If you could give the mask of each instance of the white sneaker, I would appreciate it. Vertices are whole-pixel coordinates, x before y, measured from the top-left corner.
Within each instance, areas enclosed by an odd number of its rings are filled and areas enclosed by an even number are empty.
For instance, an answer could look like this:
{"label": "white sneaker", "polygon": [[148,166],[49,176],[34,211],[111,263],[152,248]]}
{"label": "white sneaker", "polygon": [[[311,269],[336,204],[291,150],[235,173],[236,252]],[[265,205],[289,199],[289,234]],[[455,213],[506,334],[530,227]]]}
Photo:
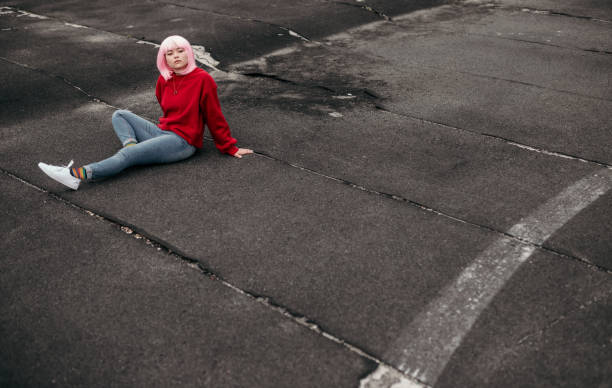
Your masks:
{"label": "white sneaker", "polygon": [[72,160],[68,165],[64,167],[58,166],[50,165],[40,162],[38,165],[41,170],[50,177],[55,180],[65,185],[74,190],[77,190],[81,181],[81,180],[71,175],[69,168],[72,166],[73,162]]}

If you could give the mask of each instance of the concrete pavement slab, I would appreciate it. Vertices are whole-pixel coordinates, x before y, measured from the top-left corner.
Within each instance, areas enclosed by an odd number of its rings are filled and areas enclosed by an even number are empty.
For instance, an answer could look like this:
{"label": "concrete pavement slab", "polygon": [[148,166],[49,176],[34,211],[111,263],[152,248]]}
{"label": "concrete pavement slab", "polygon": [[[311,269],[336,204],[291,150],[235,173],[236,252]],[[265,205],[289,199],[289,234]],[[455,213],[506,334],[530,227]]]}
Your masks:
{"label": "concrete pavement slab", "polygon": [[[446,20],[439,20],[436,24],[436,28],[465,33],[499,37],[499,38],[536,43],[562,48],[592,52],[607,53],[612,52],[612,29],[607,22],[576,18],[532,12],[527,9],[481,8],[479,12],[468,12],[460,17],[450,18]],[[402,20],[401,25],[406,25]]]}
{"label": "concrete pavement slab", "polygon": [[[133,95],[116,85],[105,89],[101,72],[91,78],[92,91],[83,94],[51,73],[70,64],[62,58],[49,59],[39,54],[25,56],[34,64],[45,64],[42,72],[54,79],[44,85],[58,88],[61,112],[50,109],[35,111],[43,98],[34,99],[27,121],[16,113],[2,130],[12,141],[2,144],[0,166],[40,186],[49,188],[68,200],[150,236],[164,246],[201,263],[248,292],[265,296],[374,354],[382,356],[403,329],[469,263],[502,234],[481,226],[468,224],[407,201],[419,198],[439,200],[443,209],[459,209],[499,228],[508,227],[572,182],[602,167],[516,146],[501,136],[483,136],[469,127],[461,128],[373,109],[375,105],[401,101],[402,84],[408,84],[411,73],[355,48],[336,36],[336,58],[324,50],[311,58],[318,66],[294,56],[278,74],[281,78],[296,72],[298,83],[229,78],[221,82],[222,102],[236,138],[259,146],[272,159],[260,155],[238,160],[218,155],[210,143],[192,159],[178,164],[130,169],[117,178],[84,186],[77,192],[69,192],[40,174],[35,165],[38,160],[55,161],[70,156],[83,163],[109,155],[118,148],[109,124],[112,107],[90,101],[94,95],[116,104],[133,103],[143,112],[155,113],[154,99],[137,105],[138,96],[147,94],[148,85]],[[608,296],[595,294],[594,289],[607,289],[601,273],[567,257],[544,261],[541,254],[528,262],[541,265],[538,275],[555,265],[553,284],[567,282],[582,291],[576,296],[558,292],[554,297],[562,307],[549,303],[547,297],[533,301],[534,309],[552,317],[562,314],[569,316],[580,301],[593,306],[593,338],[585,329],[571,346],[579,350],[594,348],[593,365],[600,366],[608,357],[597,344],[607,312],[598,305]],[[537,363],[541,351],[552,351],[551,362],[568,365],[568,355],[554,350],[567,344],[546,337],[527,349],[526,362],[517,356],[504,365],[515,372],[517,384],[552,381],[559,370],[543,364],[540,375],[527,370],[525,362]],[[593,220],[582,219],[558,231],[553,248],[574,254],[582,253],[580,244],[564,235],[574,228],[588,228],[591,222],[607,222],[606,197],[584,210]],[[429,71],[433,79],[441,78],[450,90],[455,78],[472,86],[471,94],[479,94],[481,74],[444,73],[418,65],[409,70]],[[481,353],[490,331],[505,330],[504,322],[477,326],[464,346]],[[24,86],[21,102],[8,100],[5,111],[21,110],[27,96],[36,93],[36,79],[22,85],[6,76],[1,82],[11,90]],[[455,369],[463,353],[448,368],[462,381],[501,381],[505,374],[483,372],[476,378],[469,377],[471,364]],[[356,180],[347,183],[346,175],[405,190],[407,198],[392,197]],[[77,38],[79,29],[57,21],[42,28],[70,40]],[[605,126],[587,143],[564,138],[561,143],[593,151],[596,142],[606,143]],[[526,284],[512,282],[503,292],[536,288],[547,281],[518,272]],[[111,52],[116,40],[94,47],[110,61],[129,52],[130,40],[115,53]],[[551,325],[564,335],[581,324],[573,318]],[[605,243],[586,250],[586,260],[600,261]],[[448,102],[447,95],[435,96],[443,86],[420,95],[423,100]],[[405,30],[428,38],[432,26],[404,26]],[[594,109],[595,125],[607,118],[580,99],[581,113]],[[505,190],[513,202],[496,204],[490,199]],[[592,369],[575,367],[567,375],[577,380]],[[368,89],[392,90],[385,103]],[[142,68],[134,75],[142,85],[152,68]],[[594,228],[590,238],[606,238],[607,228]],[[535,330],[546,332],[552,321],[538,320]],[[501,80],[484,94],[488,96],[511,80]],[[522,321],[518,325],[529,339],[532,327]],[[260,77],[275,76],[272,66],[261,71]],[[563,101],[565,92],[558,92],[550,106]],[[521,101],[527,93],[518,91],[509,100]],[[513,313],[517,305],[502,303],[505,312]],[[237,365],[233,348],[226,365]],[[92,32],[90,40],[114,34]],[[79,69],[74,68],[66,74],[68,83]],[[15,37],[29,33],[14,26]],[[96,142],[73,141],[91,136]],[[522,52],[517,46],[501,52]],[[494,121],[495,110],[484,111]],[[499,171],[511,178],[504,183]],[[133,317],[147,314],[138,309]],[[309,48],[321,48],[315,41]],[[130,59],[122,69],[130,69]]]}
{"label": "concrete pavement slab", "polygon": [[568,262],[544,253],[537,253],[521,268],[480,317],[471,334],[465,338],[436,386],[443,387],[471,386],[476,387],[492,386],[509,387],[515,386],[566,387],[583,386],[606,387],[612,377],[610,363],[612,352],[608,327],[612,311],[612,279],[609,273],[595,272],[575,263]]}
{"label": "concrete pavement slab", "polygon": [[0,174],[0,192],[2,207],[0,220],[2,259],[0,263],[0,385],[7,386],[189,386],[267,387],[274,386],[357,386],[360,376],[372,369],[372,362],[308,329],[256,300],[207,277],[188,263],[129,236],[114,225],[91,216],[4,174]]}
{"label": "concrete pavement slab", "polygon": [[[69,111],[76,108],[86,100],[82,98],[82,93],[66,84],[60,79],[29,69],[25,67],[2,61],[3,66],[7,71],[0,73],[0,86],[3,92],[0,107],[0,112],[3,122],[7,127],[2,127],[3,141],[2,145],[7,146],[17,134],[8,133],[8,125],[24,121],[33,117],[42,117],[59,113],[57,112]],[[39,129],[38,124],[32,124]],[[35,132],[34,128],[29,131]]]}
{"label": "concrete pavement slab", "polygon": [[[246,63],[233,67],[236,71],[255,72],[278,75],[295,82],[326,86],[339,91],[358,93],[369,89],[385,99],[374,102],[379,106],[396,113],[444,124],[450,127],[510,140],[524,145],[608,164],[612,161],[607,141],[612,103],[608,100],[556,90],[534,78],[542,75],[543,79],[550,76],[546,67],[548,59],[531,69],[534,83],[529,83],[527,78],[499,74],[492,78],[479,73],[467,74],[461,68],[454,72],[447,61],[456,59],[458,67],[468,66],[465,62],[502,72],[509,69],[485,62],[481,55],[482,49],[461,48],[463,54],[451,55],[442,52],[450,43],[437,47],[454,30],[462,32],[477,24],[483,31],[490,28],[486,39],[492,39],[489,51],[503,50],[507,44],[518,45],[527,43],[495,38],[497,24],[489,21],[504,19],[508,12],[499,10],[470,10],[442,7],[438,11],[416,13],[413,17],[397,22],[409,26],[410,30],[403,30],[392,24],[382,24],[374,29],[359,29],[332,37],[322,45],[300,47],[288,54],[269,57],[264,61]],[[576,53],[576,69],[557,77],[569,80],[570,75],[593,77],[591,84],[602,95],[608,93],[606,68],[600,61],[609,62],[609,55],[569,50]],[[519,55],[496,53],[497,61],[502,61],[508,56],[518,58],[523,62],[543,60],[538,49],[528,46],[517,48]],[[393,40],[405,45],[418,43],[422,49],[438,52],[436,56],[429,57],[430,63],[419,63],[425,60],[420,49],[402,49],[384,42],[395,34]],[[569,33],[566,39],[574,39],[580,43],[580,36],[597,36],[609,34],[611,29],[599,24],[595,27],[589,26],[587,34]],[[551,29],[556,30],[559,26],[553,17],[537,14],[539,30],[553,19]],[[599,74],[583,72],[585,66],[600,66]],[[582,40],[588,49],[598,44],[598,38]],[[559,50],[558,55],[565,57],[567,49],[543,46],[547,50]],[[480,53],[465,61],[457,58],[470,53]],[[518,19],[531,20],[535,15],[513,16]],[[574,21],[571,25],[577,24],[584,31],[584,21]],[[490,20],[481,26],[475,20]],[[538,30],[532,27],[529,31],[536,35]],[[469,24],[463,24],[461,20],[471,20]]]}
{"label": "concrete pavement slab", "polygon": [[[440,285],[450,280],[495,234],[439,217],[397,201],[353,189],[346,185],[261,157],[254,157],[238,161],[211,153],[201,153],[183,164],[132,170],[115,179],[86,186],[75,193],[61,193],[69,200],[131,226],[176,251],[200,261],[203,265],[244,290],[270,298],[277,303],[309,318],[327,330],[374,354],[380,354],[397,329],[396,325],[428,301]],[[140,205],[145,197],[147,206]]]}
{"label": "concrete pavement slab", "polygon": [[114,33],[127,37],[160,43],[166,36],[178,34],[187,37],[192,44],[203,45],[217,57],[224,61],[241,60],[262,54],[266,51],[281,47],[297,40],[279,27],[186,8],[169,3],[129,3],[119,0],[112,2],[102,1],[77,5],[71,2],[69,7],[64,3],[52,3],[44,2],[40,8],[34,4],[17,2],[13,4],[20,9],[39,14],[48,15],[75,25],[80,25]]}
{"label": "concrete pavement slab", "polygon": [[[406,2],[379,0],[373,2],[308,0],[296,3],[271,0],[249,3],[242,2],[181,0],[172,2],[150,1],[144,4],[129,4],[119,1],[99,1],[78,5],[70,1],[56,1],[51,3],[37,0],[12,0],[4,3],[32,12],[54,17],[67,21],[135,37],[157,40],[163,39],[158,32],[167,33],[174,30],[193,37],[193,41],[210,46],[214,54],[223,61],[234,61],[238,58],[249,59],[273,50],[295,40],[319,38],[354,26],[420,9],[441,5],[446,0],[421,0]],[[132,18],[133,14],[139,14],[138,18]],[[241,53],[249,49],[250,53]]]}
{"label": "concrete pavement slab", "polygon": [[[229,63],[253,58],[295,42],[325,36],[354,26],[384,18],[381,14],[359,3],[318,1],[312,0],[295,4],[275,1],[259,2],[255,5],[217,1],[204,3],[191,1],[132,3],[117,0],[112,2],[106,1],[90,2],[78,5],[71,1],[44,2],[27,0],[6,2],[11,6],[72,23],[158,43],[168,35],[177,34],[187,37],[192,44],[204,45],[221,63]],[[442,0],[420,0],[416,2],[394,4],[389,1],[382,2],[390,6],[384,8],[393,13],[405,12],[440,4]]]}
{"label": "concrete pavement slab", "polygon": [[[362,26],[327,38],[322,42],[344,46],[352,40],[362,53],[384,58],[396,66],[403,68],[407,67],[432,68],[448,72],[457,72],[477,75],[482,77],[497,78],[537,85],[542,87],[610,100],[610,93],[603,80],[607,80],[610,59],[609,55],[545,45],[534,42],[503,39],[497,35],[496,24],[482,26],[490,32],[479,34],[467,33],[464,21],[469,19],[473,24],[478,16],[484,17],[493,13],[507,11],[477,7],[439,7],[434,9],[403,16],[390,23],[379,23],[374,26]],[[610,33],[608,23],[591,22],[590,31],[599,31],[605,36]],[[547,20],[553,18],[553,28],[557,26],[556,18],[542,14],[538,21],[547,25]],[[567,32],[571,36],[580,34],[581,30]],[[532,27],[528,29],[536,33],[540,28]],[[578,25],[584,25],[583,21],[577,21]],[[522,17],[529,18],[529,14],[525,13]]]}
{"label": "concrete pavement slab", "polygon": [[[381,19],[380,15],[373,11],[369,11],[357,4],[353,5],[349,2],[343,2],[312,0],[308,0],[297,2],[290,2],[274,0],[267,0],[255,2],[229,2],[221,0],[203,2],[195,0],[181,0],[175,3],[191,9],[200,10],[209,13],[229,16],[233,18],[247,20],[258,23],[264,23],[283,28],[285,35],[289,34],[298,40],[310,40],[354,26]],[[438,0],[425,0],[413,5],[417,8],[427,7],[440,1]],[[403,8],[409,8],[412,4],[403,4]]]}
{"label": "concrete pavement slab", "polygon": [[[478,224],[501,230],[509,228],[523,215],[589,172],[601,167],[533,152],[496,140],[418,120],[362,107],[352,107],[336,110],[344,117],[336,118],[324,112],[304,114],[300,107],[301,101],[293,102],[287,98],[283,103],[285,109],[281,112],[271,107],[226,104],[228,115],[245,130],[241,138],[249,145],[267,152],[277,158],[378,191],[399,196]],[[260,90],[251,88],[256,94]]]}
{"label": "concrete pavement slab", "polygon": [[[157,51],[149,45],[137,44],[138,40],[94,29],[70,25],[54,19],[41,19],[9,9],[0,16],[1,23],[12,30],[3,32],[0,36],[3,52],[0,56],[11,62],[33,68],[52,77],[65,81],[66,85],[72,85],[81,90],[82,94],[103,99],[138,112],[147,112],[152,107],[157,109],[152,115],[157,118],[160,112],[154,95],[155,83],[159,74],[155,64]],[[19,80],[13,80],[15,84],[14,88],[19,88]]]}
{"label": "concrete pavement slab", "polygon": [[552,47],[486,36],[433,33],[425,39],[402,39],[392,38],[394,43],[370,45],[369,50],[370,54],[388,58],[393,65],[401,67],[419,67],[434,68],[442,71],[464,73],[497,79],[503,79],[541,86],[555,90],[608,100],[612,100],[612,92],[603,81],[608,79],[609,75],[608,69],[612,62],[611,56]]}
{"label": "concrete pavement slab", "polygon": [[[92,157],[103,158],[121,146],[112,129],[111,116],[114,109],[102,103],[92,101],[77,89],[54,77],[11,64],[7,64],[8,72],[3,73],[0,77],[4,89],[12,98],[2,104],[4,122],[1,131],[3,140],[0,144],[0,166],[13,172],[25,167],[29,170],[23,176],[38,175],[36,164],[41,161],[58,165],[66,165],[72,157],[77,161],[87,160]],[[47,153],[52,150],[56,154],[52,157]],[[24,160],[22,155],[28,155]]]}

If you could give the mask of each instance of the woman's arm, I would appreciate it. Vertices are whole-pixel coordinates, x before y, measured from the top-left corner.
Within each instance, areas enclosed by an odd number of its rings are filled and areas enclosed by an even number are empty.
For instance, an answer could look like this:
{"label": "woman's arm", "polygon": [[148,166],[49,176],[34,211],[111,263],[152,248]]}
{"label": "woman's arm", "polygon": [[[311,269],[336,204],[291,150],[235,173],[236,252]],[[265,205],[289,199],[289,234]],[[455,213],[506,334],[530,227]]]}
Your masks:
{"label": "woman's arm", "polygon": [[156,85],[156,90],[155,94],[159,104],[160,104],[161,107],[161,98],[163,91],[162,89],[164,81],[163,77],[160,75],[158,78]]}
{"label": "woman's arm", "polygon": [[236,147],[236,139],[232,137],[229,126],[222,113],[217,92],[217,86],[213,79],[208,75],[206,82],[204,84],[205,90],[203,94],[203,101],[201,101],[201,108],[205,114],[206,122],[217,148],[222,152],[227,153],[238,158],[253,152],[252,150],[240,148]]}

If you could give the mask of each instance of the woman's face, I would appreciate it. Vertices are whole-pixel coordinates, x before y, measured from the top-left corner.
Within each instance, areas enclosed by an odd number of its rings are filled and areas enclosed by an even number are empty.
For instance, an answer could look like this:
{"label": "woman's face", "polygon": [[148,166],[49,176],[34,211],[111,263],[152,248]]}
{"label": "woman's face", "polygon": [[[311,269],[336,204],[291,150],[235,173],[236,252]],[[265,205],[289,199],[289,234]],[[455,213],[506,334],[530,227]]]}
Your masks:
{"label": "woman's face", "polygon": [[177,47],[178,48],[168,50],[165,56],[167,64],[171,69],[175,71],[184,69],[188,64],[187,52],[183,48]]}

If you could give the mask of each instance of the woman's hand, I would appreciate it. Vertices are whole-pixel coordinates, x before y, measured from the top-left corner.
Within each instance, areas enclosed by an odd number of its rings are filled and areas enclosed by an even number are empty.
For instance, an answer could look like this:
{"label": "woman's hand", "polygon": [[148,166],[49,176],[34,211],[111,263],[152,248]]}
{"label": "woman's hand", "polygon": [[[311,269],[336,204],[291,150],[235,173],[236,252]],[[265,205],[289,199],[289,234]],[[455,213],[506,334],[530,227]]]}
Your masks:
{"label": "woman's hand", "polygon": [[233,156],[238,158],[242,158],[242,156],[253,153],[253,150],[244,148],[239,148],[238,150]]}

